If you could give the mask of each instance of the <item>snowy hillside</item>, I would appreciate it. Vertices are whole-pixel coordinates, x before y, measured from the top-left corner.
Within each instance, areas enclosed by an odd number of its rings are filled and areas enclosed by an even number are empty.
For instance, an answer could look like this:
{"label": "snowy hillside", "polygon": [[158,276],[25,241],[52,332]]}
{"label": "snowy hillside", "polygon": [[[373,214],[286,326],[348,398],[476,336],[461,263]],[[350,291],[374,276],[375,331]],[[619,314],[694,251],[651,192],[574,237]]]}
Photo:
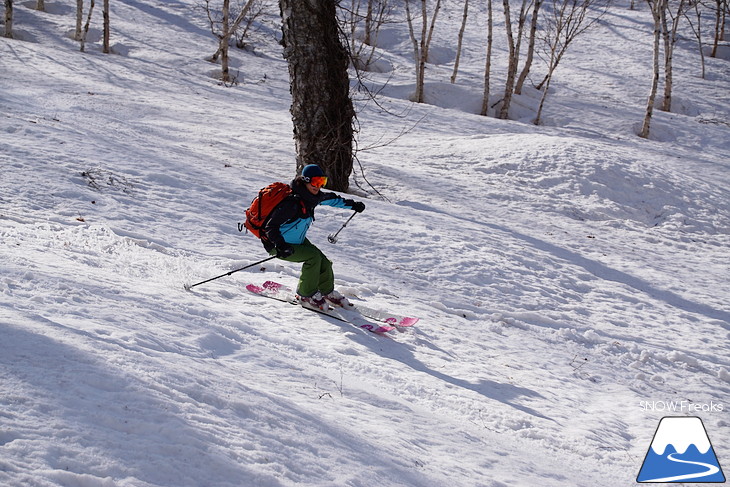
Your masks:
{"label": "snowy hillside", "polygon": [[[359,168],[352,181],[353,197],[367,204],[331,245],[326,238],[349,218],[349,212],[322,207],[309,236],[334,262],[337,287],[356,301],[421,318],[412,330],[380,336],[293,306],[249,294],[244,285],[272,279],[294,286],[300,269],[286,261],[243,271],[187,291],[182,287],[266,258],[258,240],[237,230],[244,209],[262,185],[293,178],[294,160],[287,68],[277,48],[275,18],[258,32],[253,51],[231,53],[240,84],[226,88],[213,79],[216,67],[205,60],[217,47],[196,0],[162,2],[112,1],[112,55],[102,55],[93,22],[86,54],[68,36],[74,25],[75,1],[47,0],[47,13],[32,10],[33,2],[16,2],[15,39],[0,41],[0,486],[141,487],[407,486],[411,487],[632,486],[662,416],[700,416],[727,477],[730,450],[730,60],[707,58],[707,79],[701,79],[695,43],[686,31],[675,52],[675,113],[655,112],[650,141],[636,137],[650,84],[651,18],[645,6],[613,5],[603,23],[576,41],[556,73],[540,127],[525,123],[540,97],[532,88],[516,100],[515,122],[480,117],[486,14],[473,7],[457,84],[449,84],[461,13],[457,5],[446,6],[434,35],[436,62],[427,68],[427,105],[409,103],[415,77],[406,25],[394,23],[379,41],[383,73],[370,73],[369,84],[388,82],[378,102],[389,114],[358,96],[361,160],[368,186]],[[505,55],[501,16],[497,15],[493,93],[502,90]]]}

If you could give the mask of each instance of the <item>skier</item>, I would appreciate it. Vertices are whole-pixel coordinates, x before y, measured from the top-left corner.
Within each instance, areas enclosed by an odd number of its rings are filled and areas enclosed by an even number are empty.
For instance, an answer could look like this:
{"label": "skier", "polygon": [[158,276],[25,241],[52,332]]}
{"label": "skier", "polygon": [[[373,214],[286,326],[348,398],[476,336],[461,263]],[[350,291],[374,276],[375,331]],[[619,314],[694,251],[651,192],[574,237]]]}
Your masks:
{"label": "skier", "polygon": [[327,177],[322,169],[316,164],[311,164],[304,167],[301,174],[290,183],[292,194],[285,198],[271,213],[262,231],[262,241],[266,250],[269,254],[290,262],[303,263],[296,293],[300,304],[324,310],[330,309],[329,303],[339,306],[350,306],[348,300],[340,293],[334,290],[334,277],[331,261],[313,244],[306,237],[307,232],[314,219],[314,208],[321,204],[341,208],[348,208],[360,213],[365,209],[364,203],[350,199],[344,199],[334,193],[320,190],[327,184]]}

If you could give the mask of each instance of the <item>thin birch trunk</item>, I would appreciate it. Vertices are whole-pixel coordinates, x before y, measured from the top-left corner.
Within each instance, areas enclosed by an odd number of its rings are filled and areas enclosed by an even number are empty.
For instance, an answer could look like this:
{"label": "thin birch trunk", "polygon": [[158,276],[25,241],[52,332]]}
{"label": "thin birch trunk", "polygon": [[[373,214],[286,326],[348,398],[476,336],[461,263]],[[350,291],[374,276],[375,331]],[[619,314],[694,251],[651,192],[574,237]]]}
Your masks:
{"label": "thin birch trunk", "polygon": [[719,45],[719,41],[723,38],[724,28],[724,9],[723,0],[716,0],[716,15],[715,22],[713,47],[711,53],[709,57],[716,58]]}
{"label": "thin birch trunk", "polygon": [[421,0],[421,12],[422,16],[421,29],[421,38],[417,39],[414,32],[409,0],[405,2],[409,31],[414,48],[414,57],[416,65],[416,90],[413,101],[420,103],[424,103],[425,68],[428,58],[428,52],[434,29],[435,24],[441,4],[441,0],[437,0],[429,29],[427,6],[427,0]]}
{"label": "thin birch trunk", "polygon": [[[421,73],[419,63],[420,56],[419,51],[419,46],[417,38],[416,39],[413,23],[413,21],[410,9],[410,0],[406,0],[405,4],[410,37],[411,38],[414,52],[414,62],[416,66],[416,95],[418,92],[419,87],[422,83],[421,78],[420,79]],[[413,101],[418,101],[417,99]]]}
{"label": "thin birch trunk", "polygon": [[676,15],[673,16],[671,29],[668,29],[666,15],[666,11],[662,20],[664,32],[665,56],[665,72],[664,95],[662,106],[662,110],[667,112],[671,111],[673,84],[673,58],[674,48],[677,37],[677,32],[680,20],[685,7],[685,0],[679,0]]}
{"label": "thin birch trunk", "polygon": [[544,106],[545,101],[548,93],[551,80],[557,65],[556,61],[555,56],[556,47],[554,45],[551,50],[551,59],[549,65],[549,69],[544,84],[544,89],[543,89],[538,109],[533,123],[536,125],[541,125],[541,117]]}
{"label": "thin birch trunk", "polygon": [[480,113],[483,116],[487,116],[489,107],[490,87],[490,81],[491,59],[493,43],[493,19],[492,0],[487,0],[488,13],[487,28],[487,48],[484,81],[484,89],[482,105]]}
{"label": "thin birch trunk", "polygon": [[504,13],[505,19],[505,26],[508,44],[508,67],[507,80],[505,90],[505,94],[502,102],[502,106],[499,115],[499,119],[507,119],[514,84],[515,58],[515,43],[512,30],[512,25],[510,15],[510,7],[509,0],[503,0]]}
{"label": "thin birch trunk", "polygon": [[[363,43],[369,46],[373,45],[371,35],[373,11],[373,0],[368,0],[365,19],[365,31]],[[355,12],[359,12],[359,1],[358,3],[358,10],[354,10]]]}
{"label": "thin birch trunk", "polygon": [[229,56],[229,41],[231,33],[229,22],[230,0],[223,0],[222,17],[222,39],[225,39],[225,42],[220,42],[219,47],[221,54],[221,78],[224,83],[230,83]]}
{"label": "thin birch trunk", "polygon": [[705,80],[705,60],[704,56],[702,39],[701,30],[701,13],[699,9],[699,2],[692,2],[697,20],[697,27],[695,27],[690,20],[686,12],[685,11],[685,16],[687,19],[698,41],[698,45],[700,58],[701,62],[701,78]]}
{"label": "thin birch trunk", "polygon": [[4,22],[5,20],[4,33],[4,38],[13,38],[13,32],[12,34],[13,24],[13,0],[5,0],[5,15]]}
{"label": "thin birch trunk", "polygon": [[236,31],[256,0],[248,0],[248,1],[226,34],[219,36],[219,42],[218,49],[211,58],[211,61],[216,62],[218,57],[222,55],[223,49],[229,46],[230,38]]}
{"label": "thin birch trunk", "polygon": [[91,0],[88,14],[86,23],[85,23],[81,38],[80,47],[80,52],[85,52],[85,44],[89,29],[93,11],[95,4],[95,0]]}
{"label": "thin birch trunk", "polygon": [[666,7],[666,0],[654,0],[653,4],[650,3],[654,20],[654,39],[653,74],[651,88],[647,103],[647,109],[639,136],[643,138],[648,138],[650,133],[650,127],[657,91],[660,74],[659,69],[661,30],[661,13]]}
{"label": "thin birch trunk", "polygon": [[76,3],[77,8],[76,11],[76,23],[74,36],[74,40],[81,41],[82,37],[83,17],[83,0],[77,0]]}
{"label": "thin birch trunk", "polygon": [[454,69],[450,80],[453,85],[455,83],[458,72],[459,64],[462,48],[463,41],[463,37],[465,29],[468,16],[468,8],[469,0],[465,0],[464,5],[463,16],[461,25],[458,36],[458,40],[457,47]]}
{"label": "thin birch trunk", "polygon": [[421,0],[422,20],[422,26],[419,50],[419,56],[417,61],[418,65],[418,84],[416,88],[416,103],[424,103],[425,68],[427,60],[426,40],[428,24],[427,9],[427,0]]}
{"label": "thin birch trunk", "polygon": [[103,53],[108,54],[110,51],[110,28],[109,5],[109,0],[104,0],[103,3]]}
{"label": "thin birch trunk", "polygon": [[523,69],[517,81],[515,92],[517,94],[521,94],[524,83],[529,73],[533,59],[535,45],[539,11],[542,5],[542,0],[535,0],[533,8],[527,55]]}

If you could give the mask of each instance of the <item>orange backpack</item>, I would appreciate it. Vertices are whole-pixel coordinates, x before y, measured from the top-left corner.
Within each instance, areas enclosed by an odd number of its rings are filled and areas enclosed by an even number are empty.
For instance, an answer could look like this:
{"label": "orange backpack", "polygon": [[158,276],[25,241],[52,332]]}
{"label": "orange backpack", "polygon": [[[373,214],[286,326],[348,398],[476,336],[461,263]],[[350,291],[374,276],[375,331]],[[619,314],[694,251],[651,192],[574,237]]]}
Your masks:
{"label": "orange backpack", "polygon": [[265,225],[269,216],[278,205],[288,196],[293,193],[290,186],[281,182],[275,182],[261,189],[245,213],[246,217],[244,225],[247,229],[257,237],[262,238],[261,231]]}

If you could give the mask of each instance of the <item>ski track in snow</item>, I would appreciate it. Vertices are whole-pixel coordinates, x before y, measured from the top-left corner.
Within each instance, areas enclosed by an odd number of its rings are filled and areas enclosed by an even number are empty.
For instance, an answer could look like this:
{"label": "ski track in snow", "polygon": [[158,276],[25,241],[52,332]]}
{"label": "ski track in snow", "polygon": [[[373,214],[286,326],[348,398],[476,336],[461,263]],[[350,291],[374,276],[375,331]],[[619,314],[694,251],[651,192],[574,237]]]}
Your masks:
{"label": "ski track in snow", "polygon": [[[310,236],[334,262],[338,287],[354,300],[421,318],[414,328],[383,338],[338,321],[246,293],[245,284],[271,279],[295,286],[299,269],[276,261],[186,291],[182,287],[260,260],[264,254],[259,242],[235,229],[255,191],[274,180],[289,181],[294,166],[287,69],[274,40],[276,11],[255,39],[256,52],[233,51],[240,85],[225,88],[212,79],[216,67],[203,59],[216,49],[202,13],[189,1],[150,6],[127,0],[112,3],[114,56],[99,53],[99,32],[93,29],[86,55],[65,34],[72,28],[74,4],[49,1],[47,14],[18,4],[14,24],[20,40],[0,40],[0,484],[10,487],[363,486],[622,486],[632,484],[662,411],[641,410],[640,401],[722,402],[730,392],[730,280],[730,148],[728,60],[707,59],[707,80],[698,79],[693,43],[683,37],[676,53],[675,113],[655,112],[651,141],[633,135],[644,111],[650,46],[648,12],[615,5],[593,33],[577,40],[555,75],[542,127],[526,124],[540,96],[533,88],[515,100],[514,123],[476,116],[482,88],[484,10],[473,9],[458,84],[448,83],[460,8],[446,6],[434,37],[434,64],[429,64],[426,105],[406,101],[413,89],[410,41],[401,26],[389,26],[379,40],[381,64],[394,71],[369,74],[374,85],[392,77],[380,102],[402,117],[393,117],[358,99],[361,148],[408,130],[389,144],[358,154],[368,178],[388,200],[372,195],[358,173],[353,195],[368,205],[330,246],[325,238],[348,218],[340,210],[321,208]],[[721,458],[730,437],[725,413],[700,412]],[[500,46],[493,65],[505,55]]]}

